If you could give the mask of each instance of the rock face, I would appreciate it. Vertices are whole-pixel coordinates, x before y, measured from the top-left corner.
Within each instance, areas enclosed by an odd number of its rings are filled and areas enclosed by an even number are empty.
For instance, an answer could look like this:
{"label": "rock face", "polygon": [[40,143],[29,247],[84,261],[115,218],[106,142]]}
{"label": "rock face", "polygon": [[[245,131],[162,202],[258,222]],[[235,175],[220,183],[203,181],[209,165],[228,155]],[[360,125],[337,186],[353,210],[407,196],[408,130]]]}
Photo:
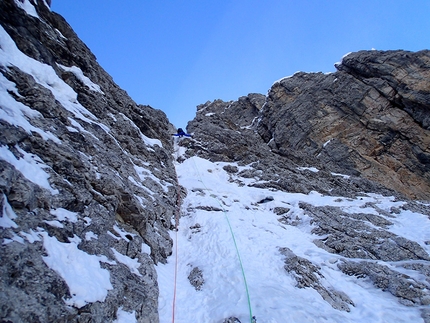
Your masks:
{"label": "rock face", "polygon": [[339,71],[330,75],[300,73],[276,83],[271,89],[258,130],[266,142],[273,141],[272,146],[282,155],[294,156],[298,160],[315,163],[315,159],[331,171],[352,175],[359,175],[414,198],[429,199],[430,185],[429,115],[430,91],[429,87],[430,67],[430,51],[411,53],[399,51],[382,52],[372,51],[347,55],[337,67]]}
{"label": "rock face", "polygon": [[304,166],[311,165],[327,171],[360,177],[401,193],[411,198],[430,199],[430,127],[430,90],[429,86],[430,68],[430,50],[415,53],[400,51],[374,51],[349,54],[337,65],[338,71],[332,74],[312,73],[297,73],[293,76],[276,82],[271,88],[267,97],[253,94],[241,98],[235,102],[209,102],[198,107],[196,119],[190,123],[189,130],[197,134],[204,130],[207,134],[201,137],[207,142],[213,136],[211,150],[204,155],[221,154],[224,160],[237,160],[256,161],[267,153],[262,149],[253,149],[265,142],[272,153]]}
{"label": "rock face", "polygon": [[[52,12],[44,1],[21,1],[5,0],[0,2],[0,114],[0,203],[2,214],[0,229],[2,263],[0,267],[0,318],[2,322],[111,322],[121,314],[134,315],[139,322],[158,322],[158,288],[154,263],[163,262],[171,253],[172,242],[168,234],[176,201],[176,176],[171,157],[170,125],[164,113],[147,106],[137,105],[98,64],[93,54],[79,39],[62,17]],[[84,290],[79,285],[81,277],[86,286]]]}
{"label": "rock face", "polygon": [[[328,252],[345,257],[336,265],[344,274],[372,281],[375,286],[397,297],[400,303],[409,306],[426,307],[429,303],[429,277],[430,256],[422,247],[430,242],[425,240],[420,244],[390,232],[390,227],[397,214],[406,210],[430,215],[429,204],[412,200],[430,200],[430,73],[430,50],[413,53],[402,51],[364,51],[347,55],[337,66],[338,71],[332,74],[312,73],[299,73],[274,83],[267,96],[251,94],[236,101],[226,102],[219,100],[198,106],[196,118],[188,124],[187,130],[194,134],[194,140],[182,140],[181,145],[185,147],[187,156],[199,156],[215,162],[234,162],[244,170],[230,164],[223,167],[240,186],[246,185],[278,191],[308,194],[315,191],[325,195],[338,197],[338,203],[370,192],[392,197],[400,207],[387,210],[378,205],[369,203],[370,212],[346,213],[341,206],[319,207],[303,203],[298,204],[309,219],[316,237],[314,244]],[[288,247],[280,245],[280,252],[285,258],[285,272],[294,277],[299,288],[313,288],[335,309],[347,311],[354,305],[347,291],[340,291],[326,286],[318,265],[309,259],[298,256]],[[302,218],[291,216],[288,208],[278,207],[272,211],[280,216],[279,220],[283,225],[300,226]],[[427,310],[423,309],[422,316],[425,322],[430,322]]]}

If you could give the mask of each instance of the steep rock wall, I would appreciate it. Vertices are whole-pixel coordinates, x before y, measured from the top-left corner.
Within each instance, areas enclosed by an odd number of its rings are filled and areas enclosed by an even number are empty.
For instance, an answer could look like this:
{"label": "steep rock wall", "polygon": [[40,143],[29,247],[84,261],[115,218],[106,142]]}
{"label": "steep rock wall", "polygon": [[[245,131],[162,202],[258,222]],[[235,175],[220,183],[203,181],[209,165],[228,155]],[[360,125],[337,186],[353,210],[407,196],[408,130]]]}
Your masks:
{"label": "steep rock wall", "polygon": [[[269,91],[267,96],[252,94],[231,102],[213,101],[198,107],[196,118],[189,123],[189,130],[210,144],[211,149],[205,155],[211,158],[226,160],[261,161],[258,156],[275,156],[279,160],[284,158],[301,166],[314,166],[327,171],[349,175],[372,182],[412,198],[430,200],[430,131],[429,127],[430,109],[430,50],[414,53],[403,51],[365,51],[347,55],[337,67],[339,71],[329,74],[300,72],[276,82]],[[272,154],[267,155],[267,148]]]}
{"label": "steep rock wall", "polygon": [[261,114],[261,121],[258,125],[258,131],[266,142],[272,141],[272,146],[279,154],[293,156],[297,159],[310,163],[319,162],[331,171],[359,175],[402,193],[412,198],[430,199],[430,131],[429,127],[430,109],[430,51],[423,51],[415,53],[400,51],[363,51],[346,56],[337,67],[339,71],[328,75],[299,73],[275,83],[270,90],[266,104]]}
{"label": "steep rock wall", "polygon": [[[0,297],[2,321],[25,322],[111,322],[123,311],[135,316],[139,322],[158,322],[158,287],[154,264],[164,261],[171,252],[172,242],[168,234],[176,200],[176,175],[171,159],[171,127],[164,113],[147,106],[137,105],[98,64],[95,57],[76,35],[62,17],[52,12],[44,1],[21,1],[5,0],[0,2],[0,114],[0,203],[2,214],[0,231],[2,256]],[[87,286],[79,286],[80,276],[83,284],[94,283]]]}

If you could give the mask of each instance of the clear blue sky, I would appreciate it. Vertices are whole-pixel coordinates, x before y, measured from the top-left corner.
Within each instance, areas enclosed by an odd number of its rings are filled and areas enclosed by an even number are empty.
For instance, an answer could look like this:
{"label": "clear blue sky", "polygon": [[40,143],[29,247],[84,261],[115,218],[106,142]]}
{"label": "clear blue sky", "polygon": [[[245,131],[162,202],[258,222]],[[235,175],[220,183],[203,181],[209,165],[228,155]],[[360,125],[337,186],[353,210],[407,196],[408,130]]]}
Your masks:
{"label": "clear blue sky", "polygon": [[416,51],[430,48],[430,0],[127,0],[52,0],[52,10],[62,15],[97,57],[99,63],[138,104],[146,104],[164,111],[172,123],[178,127],[185,127],[187,122],[195,117],[196,105],[217,99],[234,100],[249,93],[267,93],[274,81],[298,71],[313,72],[335,72],[334,65],[345,54],[352,51],[376,49],[380,50],[401,49]]}

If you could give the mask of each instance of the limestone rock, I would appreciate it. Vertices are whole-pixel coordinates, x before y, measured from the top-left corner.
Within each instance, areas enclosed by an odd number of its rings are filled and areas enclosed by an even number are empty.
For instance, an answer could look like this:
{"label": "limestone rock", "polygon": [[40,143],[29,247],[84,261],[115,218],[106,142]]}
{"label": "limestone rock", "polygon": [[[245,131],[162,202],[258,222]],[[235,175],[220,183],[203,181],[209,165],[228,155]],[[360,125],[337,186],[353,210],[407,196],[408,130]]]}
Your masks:
{"label": "limestone rock", "polygon": [[293,156],[295,160],[315,164],[319,161],[329,171],[349,175],[359,175],[414,198],[429,199],[430,186],[429,167],[429,143],[430,93],[428,83],[430,72],[430,51],[413,52],[397,51],[363,51],[346,56],[337,67],[339,71],[331,74],[313,73],[298,73],[291,77],[283,79],[272,86],[261,114],[258,131],[264,140],[281,155]]}
{"label": "limestone rock", "polygon": [[[158,285],[154,264],[165,261],[171,253],[172,241],[168,233],[176,201],[176,177],[171,155],[170,125],[164,113],[147,106],[137,105],[98,64],[95,57],[76,35],[63,18],[50,10],[43,1],[33,1],[38,17],[30,16],[12,0],[0,1],[1,50],[14,50],[10,63],[0,66],[2,82],[1,95],[5,104],[0,108],[15,112],[14,118],[0,120],[0,201],[3,219],[9,219],[0,229],[2,263],[0,267],[0,285],[1,320],[19,322],[113,322],[120,310],[135,314],[138,322],[158,322]],[[81,296],[61,268],[81,266],[82,275],[93,270],[94,277],[87,280],[101,283],[88,290],[101,290],[99,297]],[[55,256],[55,246],[72,260],[67,261]],[[96,260],[91,268],[89,263],[81,264],[78,259]],[[97,276],[98,271],[108,278],[102,281]],[[24,163],[32,172],[25,172]]]}
{"label": "limestone rock", "polygon": [[354,305],[353,301],[343,292],[334,290],[332,288],[328,288],[323,285],[321,281],[324,277],[321,273],[319,268],[306,259],[296,255],[288,248],[285,247],[280,249],[281,254],[285,256],[285,265],[284,267],[287,272],[292,273],[297,283],[297,288],[307,288],[309,287],[315,289],[322,297],[326,301],[335,309],[350,312],[350,308],[349,305]]}
{"label": "limestone rock", "polygon": [[[2,0],[0,4],[0,50],[10,50],[9,62],[0,66],[2,109],[8,110],[0,122],[0,179],[1,243],[0,288],[1,320],[15,322],[114,322],[121,311],[133,313],[138,322],[158,322],[158,288],[155,264],[164,262],[172,252],[171,228],[178,194],[185,196],[185,190],[177,187],[171,135],[173,128],[163,112],[134,102],[98,64],[95,57],[63,18],[49,9],[50,1],[33,1],[38,17],[30,16],[12,0]],[[317,246],[335,255],[339,270],[358,279],[366,277],[377,287],[397,297],[402,304],[422,308],[423,320],[428,321],[430,257],[423,247],[430,241],[414,242],[389,231],[398,214],[407,211],[430,214],[430,204],[412,200],[430,200],[430,52],[426,50],[414,53],[403,51],[364,51],[346,55],[333,74],[299,73],[274,83],[267,95],[251,94],[229,102],[215,100],[198,106],[196,116],[188,125],[187,130],[194,133],[193,139],[183,139],[179,143],[186,151],[177,163],[192,155],[230,164],[222,166],[231,182],[265,190],[309,194],[313,191],[342,200],[377,193],[405,202],[389,211],[373,203],[365,204],[372,212],[348,213],[340,207],[319,207],[304,203],[294,206],[301,210],[292,217],[289,206],[272,208],[282,226],[303,226],[306,221],[310,222]],[[289,248],[281,248],[286,271],[295,277],[298,288],[313,288],[335,309],[347,311],[355,304],[345,291],[335,290],[326,284],[320,268],[312,260],[297,256]],[[94,298],[82,296],[63,271],[67,267],[77,266],[97,284],[88,290],[100,289],[101,294]],[[197,290],[204,283],[203,272],[196,266],[190,273],[190,282]],[[256,198],[253,207],[270,207],[271,194]],[[201,205],[202,210],[217,211],[224,209]],[[192,233],[201,232],[200,224],[190,227]],[[233,315],[224,322],[238,320]],[[63,255],[75,261],[64,261]]]}
{"label": "limestone rock", "polygon": [[430,294],[426,285],[416,281],[415,279],[409,276],[390,269],[386,266],[375,263],[361,261],[363,262],[343,261],[338,266],[344,273],[362,278],[368,277],[377,287],[389,292],[400,299],[401,303],[409,306],[414,304],[426,306],[430,304]]}
{"label": "limestone rock", "polygon": [[201,290],[202,286],[204,283],[204,279],[202,270],[198,267],[194,267],[191,271],[188,277],[188,281],[189,280],[191,285],[197,290]]}

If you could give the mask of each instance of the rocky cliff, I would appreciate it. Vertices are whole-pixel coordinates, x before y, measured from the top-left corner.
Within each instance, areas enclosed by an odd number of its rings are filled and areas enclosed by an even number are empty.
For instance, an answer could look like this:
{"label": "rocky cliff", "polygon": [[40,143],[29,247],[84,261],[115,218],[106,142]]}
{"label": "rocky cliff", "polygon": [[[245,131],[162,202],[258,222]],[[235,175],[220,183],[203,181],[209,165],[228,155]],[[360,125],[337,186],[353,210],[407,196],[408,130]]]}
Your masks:
{"label": "rocky cliff", "polygon": [[[216,101],[198,105],[195,119],[188,124],[188,131],[194,133],[194,138],[179,141],[185,153],[173,161],[172,126],[162,111],[136,104],[98,64],[95,57],[61,16],[50,11],[49,2],[32,0],[1,0],[0,5],[0,230],[2,263],[0,267],[0,319],[6,322],[112,322],[124,313],[132,313],[138,322],[158,322],[158,286],[155,265],[166,261],[172,250],[170,235],[177,201],[178,184],[174,164],[195,155],[214,161],[232,162],[223,167],[235,184],[276,191],[308,194],[313,191],[342,200],[359,199],[362,194],[381,194],[399,201],[399,206],[387,210],[373,202],[364,206],[372,212],[349,213],[338,207],[315,206],[304,202],[299,203],[300,211],[311,219],[314,244],[328,252],[344,257],[338,266],[345,275],[367,277],[377,287],[397,297],[400,303],[421,308],[423,319],[430,323],[430,257],[424,248],[430,241],[414,242],[389,231],[390,218],[407,211],[430,215],[430,185],[430,52],[368,51],[349,54],[338,64],[336,73],[299,73],[275,82],[267,94],[251,94],[230,102]],[[346,291],[329,291],[321,285],[318,263],[297,255],[291,248],[280,243],[280,252],[285,259],[285,271],[296,276],[298,288],[314,288],[336,310],[348,310],[353,304]],[[286,208],[273,209],[282,225],[296,226],[301,222]]]}
{"label": "rocky cliff", "polygon": [[[297,73],[274,83],[267,96],[252,94],[233,102],[209,102],[198,107],[196,119],[191,122],[189,130],[193,131],[205,141],[214,140],[215,144],[205,156],[219,155],[218,159],[256,161],[268,154],[278,159],[286,158],[301,166],[314,166],[324,170],[355,176],[361,180],[367,180],[412,198],[430,199],[430,62],[430,50],[415,53],[400,51],[366,51],[350,54],[343,58],[341,63],[336,64],[338,71],[330,74],[314,73]],[[278,162],[266,161],[267,166]]]}
{"label": "rocky cliff", "polygon": [[[218,100],[198,106],[196,118],[188,124],[188,131],[194,133],[194,140],[185,140],[180,144],[186,148],[185,158],[197,156],[216,162],[231,163],[223,168],[239,186],[249,186],[278,192],[311,194],[315,191],[327,196],[336,196],[338,200],[358,198],[364,194],[380,194],[391,197],[403,204],[401,208],[384,209],[372,202],[367,205],[372,210],[353,214],[340,207],[311,205],[305,202],[298,203],[302,212],[311,218],[312,230],[315,245],[331,253],[345,257],[338,267],[344,274],[369,279],[377,287],[397,297],[402,305],[423,307],[422,316],[425,322],[430,322],[430,311],[424,308],[430,304],[429,283],[430,256],[423,247],[430,244],[428,239],[418,243],[392,233],[390,229],[397,215],[407,210],[425,215],[430,220],[430,205],[415,200],[429,201],[430,197],[430,131],[429,127],[430,107],[430,50],[415,53],[400,51],[365,51],[347,55],[337,66],[338,71],[330,74],[314,73],[297,73],[274,83],[267,95],[251,94],[236,101],[226,102]],[[295,276],[298,288],[313,288],[336,309],[348,311],[352,303],[347,291],[328,291],[320,282],[319,268],[323,265],[314,260],[300,257],[287,247],[281,247],[281,253],[285,255],[285,270]],[[275,207],[272,211],[279,215],[279,222],[292,226],[301,226],[303,219],[289,208]],[[407,275],[401,274],[405,268],[413,270]],[[412,278],[415,274],[422,275],[422,280]]]}
{"label": "rocky cliff", "polygon": [[[134,313],[140,322],[158,322],[157,308],[158,300],[157,279],[154,264],[164,261],[171,252],[172,242],[168,233],[176,201],[176,176],[171,157],[172,146],[168,121],[164,113],[147,106],[137,105],[98,64],[95,57],[62,17],[52,12],[44,1],[27,1],[1,0],[0,5],[0,129],[0,204],[2,212],[1,225],[1,278],[0,297],[2,322],[110,322],[116,317],[119,309]],[[73,271],[78,272],[81,277],[69,278]],[[141,265],[133,269],[133,263]],[[79,286],[80,278],[85,286]]]}

